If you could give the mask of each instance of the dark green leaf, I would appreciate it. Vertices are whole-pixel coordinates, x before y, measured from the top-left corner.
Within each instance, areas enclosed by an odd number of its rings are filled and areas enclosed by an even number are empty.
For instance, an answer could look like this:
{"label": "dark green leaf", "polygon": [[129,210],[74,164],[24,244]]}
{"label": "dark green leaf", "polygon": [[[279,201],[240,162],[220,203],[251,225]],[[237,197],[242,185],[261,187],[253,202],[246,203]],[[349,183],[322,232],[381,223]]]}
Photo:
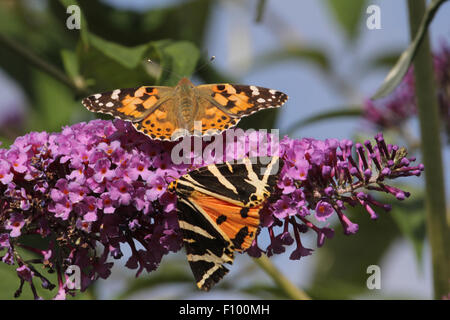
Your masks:
{"label": "dark green leaf", "polygon": [[7,137],[1,136],[0,137],[0,148],[3,149],[7,149],[14,141]]}
{"label": "dark green leaf", "polygon": [[140,45],[135,47],[126,47],[110,41],[105,40],[93,34],[89,34],[89,40],[91,45],[101,52],[106,56],[112,59],[128,69],[133,69],[137,67],[139,63],[144,60],[144,55],[148,49],[148,44],[144,45]]}
{"label": "dark green leaf", "polygon": [[[102,39],[100,37],[90,34],[91,47],[87,51],[80,45],[77,52],[80,62],[83,78],[95,81],[94,87],[103,91],[111,89],[120,88],[135,87],[144,84],[149,85],[153,84],[174,85],[184,76],[189,76],[194,72],[199,56],[199,51],[191,42],[183,41],[159,40],[161,41],[151,42],[134,47],[128,47]],[[150,56],[155,63],[159,63],[162,70],[161,74],[150,74],[148,71],[148,62],[146,61]]]}
{"label": "dark green leaf", "polygon": [[208,18],[215,1],[201,0],[179,1],[172,5],[168,5],[162,8],[156,5],[149,10],[135,11],[118,8],[104,1],[78,0],[84,15],[89,23],[89,31],[104,39],[129,46],[136,46],[148,41],[155,41],[163,39],[182,40],[191,42],[198,46],[202,45],[207,28]]}
{"label": "dark green leaf", "polygon": [[393,67],[398,60],[398,59],[401,54],[402,53],[397,50],[394,51],[385,53],[375,57],[370,61],[368,63],[369,67],[376,68],[383,68],[387,67],[389,68]]}
{"label": "dark green leaf", "polygon": [[[0,277],[1,281],[0,300],[14,300],[14,294],[19,287],[20,281],[17,275],[16,269],[18,268],[18,265],[8,265],[0,261]],[[36,264],[36,270],[49,280],[53,284],[57,287],[50,291],[42,288],[40,280],[35,276],[33,283],[35,285],[38,295],[44,299],[49,300],[56,296],[58,288],[57,285],[57,273],[49,273],[44,269],[40,268]],[[25,282],[21,296],[17,299],[24,300],[28,300],[33,299],[33,295],[29,285]],[[70,300],[74,299],[78,300],[89,299],[91,293],[87,291],[83,293],[77,291],[77,295],[73,299],[69,294],[66,298]],[[37,258],[37,256],[26,251],[18,249],[20,256],[26,260],[33,258]]]}
{"label": "dark green leaf", "polygon": [[[82,41],[85,46],[88,46],[89,39],[87,38],[89,37],[88,26],[87,21],[82,10],[80,9],[80,21],[81,19],[80,28],[80,32]],[[59,0],[62,5],[66,8],[72,5],[75,5],[79,7],[78,1],[76,0]]]}
{"label": "dark green leaf", "polygon": [[274,108],[270,109],[262,110],[254,114],[250,117],[246,117],[242,119],[239,123],[238,127],[245,130],[250,129],[258,130],[263,129],[270,129],[274,128],[278,115],[280,108]]}
{"label": "dark green leaf", "polygon": [[71,90],[53,78],[43,73],[35,71],[34,73],[35,87],[35,99],[33,102],[35,109],[39,111],[30,118],[31,130],[61,131],[61,127],[69,124],[74,111],[78,108],[82,109],[82,106],[73,100],[73,94]]}
{"label": "dark green leaf", "polygon": [[172,259],[170,263],[166,262],[158,268],[158,269],[147,276],[143,276],[139,278],[131,279],[127,282],[127,287],[115,298],[121,300],[126,299],[139,292],[146,290],[152,290],[159,286],[170,284],[175,284],[190,283],[194,289],[195,284],[191,272],[183,266],[187,266],[187,264],[182,264],[177,261]]}
{"label": "dark green leaf", "polygon": [[80,75],[79,70],[79,66],[77,58],[76,53],[72,51],[63,49],[65,50],[61,50],[61,56],[65,70],[69,77],[73,80],[77,79]]}
{"label": "dark green leaf", "polygon": [[113,90],[119,88],[131,88],[143,85],[149,85],[154,84],[155,78],[150,77],[143,67],[143,63],[138,64],[135,68],[130,69],[104,53],[93,46],[90,47],[89,50],[84,50],[83,46],[80,42],[77,52],[78,59],[80,66],[80,72],[83,77],[89,84],[89,93],[92,93]]}
{"label": "dark green leaf", "polygon": [[262,284],[252,284],[254,285],[247,286],[240,289],[239,291],[243,293],[252,295],[261,299],[289,299],[289,298],[281,288],[277,286]]}
{"label": "dark green leaf", "polygon": [[407,72],[427,32],[428,28],[440,6],[447,0],[433,0],[427,9],[420,25],[417,33],[409,46],[402,54],[395,65],[390,71],[377,91],[373,96],[372,99],[376,100],[386,96],[392,92],[400,83]]}
{"label": "dark green leaf", "polygon": [[365,0],[327,0],[328,5],[331,10],[337,21],[345,31],[349,39],[354,40],[358,33],[358,27],[364,12],[363,10],[366,2]]}
{"label": "dark green leaf", "polygon": [[152,47],[155,53],[158,56],[163,72],[157,84],[174,85],[183,77],[189,77],[194,71],[200,56],[199,50],[191,43],[186,41],[171,42],[171,41],[164,40],[152,43]]}
{"label": "dark green leaf", "polygon": [[[361,294],[365,289],[360,285],[356,285],[350,282],[339,279],[334,279],[327,278],[325,283],[318,279],[314,286],[309,289],[308,292],[313,300],[318,299],[322,300],[325,299],[350,299]],[[365,286],[365,280],[364,283]]]}

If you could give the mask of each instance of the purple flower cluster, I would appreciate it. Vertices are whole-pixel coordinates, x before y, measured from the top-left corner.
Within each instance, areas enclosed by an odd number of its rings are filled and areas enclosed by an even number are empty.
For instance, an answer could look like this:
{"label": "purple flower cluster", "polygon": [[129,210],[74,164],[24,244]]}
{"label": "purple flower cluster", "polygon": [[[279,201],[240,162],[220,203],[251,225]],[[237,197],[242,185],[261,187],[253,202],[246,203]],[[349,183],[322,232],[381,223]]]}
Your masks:
{"label": "purple flower cluster", "polygon": [[394,92],[394,93],[387,97],[378,101],[373,101],[367,98],[364,102],[364,118],[370,123],[374,125],[379,129],[395,128],[403,124],[404,122],[417,114],[415,91],[414,76],[413,68],[411,67],[406,74],[403,80]]}
{"label": "purple flower cluster", "polygon": [[[128,243],[133,253],[126,263],[127,267],[137,270],[137,275],[144,270],[153,271],[166,253],[180,249],[181,244],[177,230],[178,224],[175,210],[176,198],[166,190],[167,181],[186,172],[187,165],[173,165],[166,145],[157,142],[149,143],[147,138],[122,121],[114,122],[97,120],[64,128],[62,132],[57,134],[31,133],[16,140],[9,150],[0,149],[0,248],[5,248],[7,252],[2,261],[9,264],[18,263],[17,271],[22,283],[29,280],[30,276],[20,276],[26,272],[41,279],[43,283],[50,283],[47,279],[23,261],[13,248],[21,246],[20,237],[35,234],[49,241],[45,250],[33,250],[42,256],[41,263],[57,271],[60,278],[70,278],[62,272],[72,265],[77,265],[82,269],[81,290],[85,289],[95,278],[108,278],[112,264],[106,261],[108,257],[118,258],[122,256],[121,244]],[[61,280],[58,297],[64,297],[66,292],[71,292]],[[97,256],[95,251],[98,244],[102,244],[103,252]]]}
{"label": "purple flower cluster", "polygon": [[[128,268],[137,270],[138,276],[144,269],[149,272],[156,269],[164,255],[180,250],[182,243],[177,221],[175,195],[167,191],[168,184],[193,168],[222,160],[217,151],[205,152],[212,143],[200,141],[201,153],[194,148],[188,155],[191,164],[174,164],[171,154],[177,143],[153,141],[137,132],[128,122],[96,120],[67,127],[60,133],[31,133],[17,139],[9,149],[0,149],[0,252],[5,253],[1,258],[4,263],[16,265],[20,286],[16,293],[18,297],[25,283],[29,284],[36,298],[39,298],[33,279],[38,279],[44,288],[52,290],[55,286],[33,266],[40,263],[47,269],[56,272],[58,277],[58,292],[55,298],[65,298],[66,294],[74,294],[72,279],[66,271],[76,265],[81,271],[81,290],[85,290],[95,279],[108,277],[113,264],[110,260],[122,257],[123,246],[128,245],[132,253],[125,264]],[[423,165],[413,166],[409,164],[416,159],[406,158],[406,151],[396,146],[387,145],[381,135],[377,135],[374,144],[368,141],[355,145],[350,141],[302,139],[293,140],[286,137],[281,140],[276,151],[269,151],[269,155],[279,153],[285,164],[281,169],[276,190],[261,211],[261,226],[268,230],[271,241],[267,248],[261,249],[256,238],[248,253],[253,256],[260,256],[262,251],[269,255],[285,252],[285,246],[296,243],[296,248],[291,254],[291,260],[311,254],[312,250],[303,246],[300,235],[311,229],[316,233],[318,246],[323,245],[325,239],[334,236],[331,227],[318,227],[336,213],[348,235],[354,233],[359,229],[344,213],[346,206],[362,205],[372,218],[376,218],[375,207],[390,209],[366,193],[370,190],[390,193],[400,200],[409,197],[408,193],[387,184],[386,180],[421,174]],[[255,141],[277,142],[276,137],[263,132],[254,132],[223,144],[223,155],[228,159],[237,159],[247,156],[268,155],[260,145],[255,149]],[[25,238],[40,236],[46,244],[45,249],[30,246]],[[19,248],[33,252],[41,258],[29,262],[21,257]]]}
{"label": "purple flower cluster", "polygon": [[[375,102],[368,99],[364,102],[364,116],[367,121],[377,127],[377,130],[393,128],[397,128],[402,125],[409,119],[417,114],[417,108],[415,94],[415,86],[413,66],[408,71],[399,87],[388,97]],[[438,99],[443,122],[445,123],[447,130],[447,136],[450,142],[450,46],[443,44],[439,50],[434,55],[434,68],[437,80]]]}
{"label": "purple flower cluster", "polygon": [[[293,140],[287,137],[280,142],[280,154],[285,163],[281,171],[276,193],[261,211],[262,216],[261,225],[268,228],[271,243],[265,251],[268,256],[286,251],[284,247],[293,243],[290,231],[292,229],[297,247],[290,255],[290,259],[297,259],[311,254],[312,250],[304,247],[299,236],[311,229],[317,234],[317,247],[323,246],[325,239],[333,236],[334,231],[328,227],[317,227],[317,222],[325,222],[335,213],[340,221],[346,234],[355,234],[358,230],[358,225],[352,222],[344,213],[346,206],[362,206],[368,213],[371,219],[378,219],[375,207],[390,211],[390,206],[379,202],[370,195],[367,191],[377,191],[391,194],[401,201],[410,196],[408,192],[387,184],[387,180],[414,175],[419,176],[425,167],[421,164],[414,166],[410,165],[416,158],[407,158],[406,150],[395,145],[386,144],[381,133],[376,135],[374,145],[368,140],[361,144],[346,140],[329,139],[322,141],[311,139]],[[258,257],[262,251],[255,240],[249,254]],[[281,227],[281,233],[275,234],[274,227]]]}

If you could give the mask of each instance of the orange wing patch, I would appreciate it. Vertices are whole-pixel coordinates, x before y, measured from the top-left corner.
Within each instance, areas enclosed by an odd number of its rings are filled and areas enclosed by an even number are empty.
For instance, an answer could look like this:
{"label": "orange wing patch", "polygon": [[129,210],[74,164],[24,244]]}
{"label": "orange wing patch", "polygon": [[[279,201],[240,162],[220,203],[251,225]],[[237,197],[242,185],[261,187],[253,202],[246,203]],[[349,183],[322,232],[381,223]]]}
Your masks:
{"label": "orange wing patch", "polygon": [[138,88],[122,89],[117,89],[113,91],[103,93],[95,94],[83,99],[82,103],[91,111],[109,114],[117,118],[128,120],[133,122],[141,120],[147,114],[150,109],[156,105],[160,98],[158,94],[159,90],[154,87],[143,86]]}
{"label": "orange wing patch", "polygon": [[151,108],[156,104],[159,98],[157,94],[158,90],[154,88],[144,87],[140,87],[131,95],[129,94],[125,96],[121,102],[123,107],[117,109],[117,111],[122,113],[133,117],[137,119],[143,116],[144,113]]}
{"label": "orange wing patch", "polygon": [[221,92],[225,92],[228,94],[235,94],[236,92],[236,90],[234,86],[229,84],[218,84],[216,85],[211,85],[211,89],[215,92],[219,93]]}
{"label": "orange wing patch", "polygon": [[240,93],[241,94],[235,94],[230,96],[228,99],[233,102],[235,106],[229,109],[229,112],[236,114],[244,113],[248,110],[253,108],[255,105],[252,103],[248,103],[249,99],[249,97],[244,94]]}
{"label": "orange wing patch", "polygon": [[261,209],[262,205],[251,208],[246,208],[230,204],[230,203],[202,193],[195,191],[190,194],[190,199],[203,209],[205,212],[218,227],[232,242],[237,252],[242,252],[249,248],[255,238],[260,222],[259,210]]}
{"label": "orange wing patch", "polygon": [[132,124],[136,129],[136,130],[140,131],[153,139],[164,140],[171,140],[171,137],[174,132],[179,129],[178,125],[178,120],[176,119],[171,111],[173,107],[173,100],[169,99],[159,105],[157,109],[148,115],[140,121]]}
{"label": "orange wing patch", "polygon": [[117,111],[125,115],[130,116],[137,119],[141,117],[142,116],[142,112],[138,110],[138,106],[142,104],[143,100],[139,98],[131,97],[128,94],[122,102],[123,107],[117,108]]}
{"label": "orange wing patch", "polygon": [[233,85],[227,84],[217,85],[212,85],[212,91],[216,93],[213,95],[213,99],[221,105],[227,108],[230,113],[238,115],[238,114],[245,113],[245,111],[254,107],[256,105],[253,103],[249,103],[250,96],[246,93],[242,91],[238,93]]}
{"label": "orange wing patch", "polygon": [[284,104],[288,98],[286,94],[276,90],[261,87],[244,85],[220,84],[213,84],[209,85],[201,85],[197,87],[202,96],[210,96],[210,102],[229,115],[233,118],[239,119],[242,117],[247,116],[259,110],[270,108],[277,108]]}
{"label": "orange wing patch", "polygon": [[232,118],[224,112],[217,108],[208,101],[204,99],[200,99],[199,104],[200,110],[204,110],[199,114],[199,118],[195,121],[201,121],[202,129],[201,127],[202,134],[206,134],[208,130],[218,133],[223,131],[234,126],[238,123],[239,119]]}

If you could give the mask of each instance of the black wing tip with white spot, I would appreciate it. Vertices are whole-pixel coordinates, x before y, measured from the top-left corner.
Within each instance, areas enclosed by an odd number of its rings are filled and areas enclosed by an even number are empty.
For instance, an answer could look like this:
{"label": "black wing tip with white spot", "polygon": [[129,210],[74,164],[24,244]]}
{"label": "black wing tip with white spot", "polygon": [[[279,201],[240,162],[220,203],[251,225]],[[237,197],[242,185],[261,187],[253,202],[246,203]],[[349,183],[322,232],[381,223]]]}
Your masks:
{"label": "black wing tip with white spot", "polygon": [[91,96],[84,98],[81,102],[88,110],[93,111],[92,108],[92,97],[94,96]]}

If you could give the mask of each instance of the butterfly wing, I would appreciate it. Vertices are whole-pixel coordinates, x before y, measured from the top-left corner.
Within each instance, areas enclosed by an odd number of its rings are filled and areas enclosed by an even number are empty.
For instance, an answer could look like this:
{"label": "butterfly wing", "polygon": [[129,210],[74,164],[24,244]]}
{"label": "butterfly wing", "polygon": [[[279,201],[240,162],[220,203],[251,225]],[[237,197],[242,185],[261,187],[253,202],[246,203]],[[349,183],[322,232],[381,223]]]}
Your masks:
{"label": "butterfly wing", "polygon": [[198,108],[198,113],[195,120],[201,122],[201,131],[202,135],[209,135],[216,134],[220,133],[229,128],[236,126],[240,119],[228,114],[211,102],[209,98],[201,97],[197,98]]}
{"label": "butterfly wing", "polygon": [[142,86],[138,88],[116,89],[117,90],[92,95],[82,100],[82,104],[89,110],[93,112],[98,112],[108,114],[121,119],[136,122],[140,121],[157,108],[164,102],[170,99],[172,95],[173,89],[172,87],[157,86]]}
{"label": "butterfly wing", "polygon": [[[288,96],[282,92],[276,90],[255,86],[224,84],[209,84],[207,85],[200,85],[195,88],[199,97],[205,99],[223,112],[226,116],[230,117],[230,127],[236,125],[241,118],[263,109],[280,107],[287,101]],[[203,118],[199,119],[209,124],[209,118]]]}
{"label": "butterfly wing", "polygon": [[228,162],[202,167],[187,174],[177,180],[174,188],[178,196],[179,201],[177,206],[180,224],[187,253],[187,257],[199,288],[207,290],[221,279],[228,271],[222,264],[227,263],[232,263],[234,251],[242,252],[250,247],[255,237],[260,220],[259,213],[264,201],[274,190],[276,183],[278,168],[281,160],[277,157],[269,157],[264,160],[260,158],[245,158],[239,163],[232,164]]}
{"label": "butterfly wing", "polygon": [[[195,123],[183,123],[175,111],[178,106],[173,87],[157,86],[142,86],[137,88],[119,89],[108,92],[95,94],[83,99],[82,103],[90,111],[108,114],[120,119],[133,122],[135,128],[153,139],[170,141],[174,132],[175,139],[185,135],[196,134],[193,127]],[[193,88],[194,93],[197,112],[193,121],[201,121],[201,128],[198,128],[202,135],[220,133],[229,128],[236,126],[242,117],[247,116],[261,109],[279,107],[287,100],[287,95],[279,91],[255,86],[220,84],[202,85]]]}
{"label": "butterfly wing", "polygon": [[104,113],[108,114],[120,119],[133,122],[133,125],[137,130],[154,139],[161,140],[170,140],[171,135],[179,128],[178,124],[178,120],[174,115],[175,99],[172,87],[160,86],[144,86],[137,88],[121,89],[92,95],[82,100],[83,105],[90,111]]}
{"label": "butterfly wing", "polygon": [[159,140],[170,141],[172,136],[176,132],[181,131],[181,135],[186,132],[186,128],[182,128],[183,125],[180,123],[179,119],[174,111],[175,105],[175,99],[168,99],[161,103],[155,110],[151,112],[144,118],[141,121],[133,123],[134,128],[148,136],[154,140]]}

